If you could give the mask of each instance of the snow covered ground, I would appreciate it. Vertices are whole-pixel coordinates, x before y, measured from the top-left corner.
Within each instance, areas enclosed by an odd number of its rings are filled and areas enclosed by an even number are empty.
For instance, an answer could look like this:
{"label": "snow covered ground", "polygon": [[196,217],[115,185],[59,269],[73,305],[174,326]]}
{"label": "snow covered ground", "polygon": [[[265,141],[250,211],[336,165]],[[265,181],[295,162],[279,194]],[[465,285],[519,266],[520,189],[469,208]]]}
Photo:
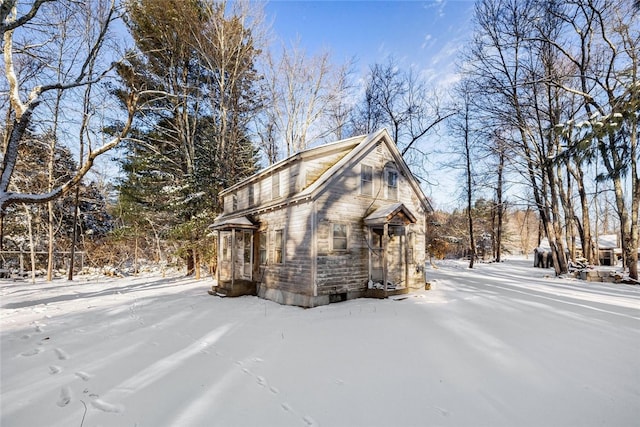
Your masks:
{"label": "snow covered ground", "polygon": [[99,278],[35,283],[0,281],[0,410],[1,426],[484,426],[637,426],[640,421],[640,287],[554,278],[552,270],[534,269],[530,260],[515,260],[497,264],[479,264],[471,271],[461,262],[445,262],[427,272],[434,289],[387,300],[361,299],[310,309],[283,306],[253,297],[223,299],[206,295],[210,282],[178,277]]}

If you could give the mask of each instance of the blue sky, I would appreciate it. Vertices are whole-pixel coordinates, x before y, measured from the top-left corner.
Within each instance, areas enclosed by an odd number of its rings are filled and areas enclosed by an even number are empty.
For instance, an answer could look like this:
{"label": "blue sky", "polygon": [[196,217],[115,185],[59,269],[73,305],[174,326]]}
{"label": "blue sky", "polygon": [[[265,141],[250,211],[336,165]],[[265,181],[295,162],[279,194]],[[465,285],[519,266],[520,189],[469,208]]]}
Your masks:
{"label": "blue sky", "polygon": [[473,1],[369,1],[273,0],[265,4],[266,19],[272,23],[272,29],[276,37],[287,43],[299,39],[308,54],[313,54],[324,48],[330,49],[335,62],[342,62],[351,57],[358,58],[357,70],[362,71],[375,62],[384,62],[389,55],[393,55],[403,66],[416,66],[435,81],[445,84],[454,68],[454,62],[459,49],[470,35]]}
{"label": "blue sky", "polygon": [[[473,1],[367,1],[273,0],[265,4],[265,12],[275,37],[286,44],[299,39],[301,45],[309,55],[318,53],[321,49],[329,49],[335,63],[342,63],[352,57],[357,58],[355,73],[364,76],[371,64],[385,62],[391,54],[402,68],[415,67],[432,85],[441,89],[445,92],[456,79],[455,70],[459,52],[469,40],[472,30]],[[425,189],[437,207],[449,210],[457,206],[458,172],[440,169],[439,155],[431,155],[429,178],[436,185]],[[426,143],[430,152],[438,150],[446,151],[447,140],[440,135],[433,135]]]}

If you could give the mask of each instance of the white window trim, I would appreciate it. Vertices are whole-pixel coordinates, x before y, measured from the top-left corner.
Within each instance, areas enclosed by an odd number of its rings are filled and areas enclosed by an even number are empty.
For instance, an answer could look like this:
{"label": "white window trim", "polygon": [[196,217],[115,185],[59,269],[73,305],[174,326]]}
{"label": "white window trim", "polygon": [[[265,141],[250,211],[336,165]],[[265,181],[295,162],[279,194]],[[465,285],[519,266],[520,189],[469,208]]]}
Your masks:
{"label": "white window trim", "polygon": [[[349,251],[350,247],[349,248],[350,229],[349,224],[345,223],[337,222],[331,222],[330,225],[330,251],[333,252],[343,253]],[[345,246],[347,246],[343,249],[336,249],[334,246],[334,225],[342,225],[346,227],[346,235],[345,240],[346,238]]]}
{"label": "white window trim", "polygon": [[[281,197],[282,189],[280,171],[278,171],[271,174],[271,199],[276,199]],[[274,180],[275,177],[277,177],[277,190],[278,190],[276,195],[273,190],[276,186]]]}
{"label": "white window trim", "polygon": [[[385,198],[391,200],[399,200],[399,187],[400,175],[398,170],[387,166],[384,170],[383,179],[383,183],[385,190]],[[391,197],[389,193],[388,177],[390,173],[395,173],[396,176],[395,197]]]}
{"label": "white window trim", "polygon": [[[285,265],[286,251],[285,252],[286,245],[286,236],[285,229],[281,228],[273,231],[273,264],[280,265]],[[277,235],[278,231],[282,233],[281,242],[281,248],[280,246],[281,253],[280,262],[277,261],[277,255],[276,257],[277,250],[276,246],[277,242]]]}
{"label": "white window trim", "polygon": [[222,239],[222,246],[221,250],[222,254],[221,260],[226,262],[230,260],[230,256],[231,236],[229,235],[223,235],[221,241]]}
{"label": "white window trim", "polygon": [[[258,263],[260,266],[264,266],[268,265],[269,261],[269,234],[266,230],[264,231],[259,231],[258,234]],[[262,262],[261,255],[262,249],[260,245],[260,241],[262,240],[263,237],[265,241],[265,259],[263,264]]]}
{"label": "white window trim", "polygon": [[[373,196],[375,192],[374,185],[374,168],[372,165],[366,164],[361,164],[360,173],[360,194],[366,196]],[[363,169],[366,167],[370,168],[371,172],[371,181],[369,181],[371,185],[371,191],[369,194],[364,192],[363,181]]]}
{"label": "white window trim", "polygon": [[255,204],[255,193],[254,184],[252,183],[247,186],[247,207],[249,208],[254,206]]}

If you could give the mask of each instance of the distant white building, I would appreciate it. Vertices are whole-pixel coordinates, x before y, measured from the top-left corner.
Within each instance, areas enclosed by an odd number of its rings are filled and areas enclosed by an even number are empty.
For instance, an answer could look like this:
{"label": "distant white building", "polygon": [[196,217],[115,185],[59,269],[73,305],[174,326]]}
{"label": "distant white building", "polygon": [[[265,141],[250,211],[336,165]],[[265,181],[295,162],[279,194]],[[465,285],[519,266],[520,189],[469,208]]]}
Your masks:
{"label": "distant white building", "polygon": [[617,264],[618,257],[621,256],[622,252],[618,234],[604,234],[598,236],[598,250],[600,265],[613,266]]}

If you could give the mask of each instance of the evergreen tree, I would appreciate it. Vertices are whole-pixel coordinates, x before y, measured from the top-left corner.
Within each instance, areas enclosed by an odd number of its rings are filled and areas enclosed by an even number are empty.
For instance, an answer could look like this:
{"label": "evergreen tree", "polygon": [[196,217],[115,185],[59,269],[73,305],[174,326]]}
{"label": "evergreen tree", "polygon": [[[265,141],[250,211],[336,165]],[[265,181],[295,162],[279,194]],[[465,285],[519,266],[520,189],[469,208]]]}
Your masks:
{"label": "evergreen tree", "polygon": [[255,172],[257,168],[257,152],[248,137],[247,123],[257,106],[252,99],[258,99],[253,88],[259,77],[252,65],[259,51],[254,47],[250,29],[244,26],[244,21],[237,15],[226,17],[224,4],[195,0],[133,0],[128,3],[128,27],[136,43],[136,56],[119,71],[124,84],[129,87],[145,87],[154,95],[145,100],[147,108],[141,109],[122,163],[124,177],[119,184],[121,209],[127,212],[126,218],[137,225],[137,230],[153,231],[180,243],[180,254],[190,263],[207,244],[203,243],[208,227],[221,210],[217,195],[222,189]]}

